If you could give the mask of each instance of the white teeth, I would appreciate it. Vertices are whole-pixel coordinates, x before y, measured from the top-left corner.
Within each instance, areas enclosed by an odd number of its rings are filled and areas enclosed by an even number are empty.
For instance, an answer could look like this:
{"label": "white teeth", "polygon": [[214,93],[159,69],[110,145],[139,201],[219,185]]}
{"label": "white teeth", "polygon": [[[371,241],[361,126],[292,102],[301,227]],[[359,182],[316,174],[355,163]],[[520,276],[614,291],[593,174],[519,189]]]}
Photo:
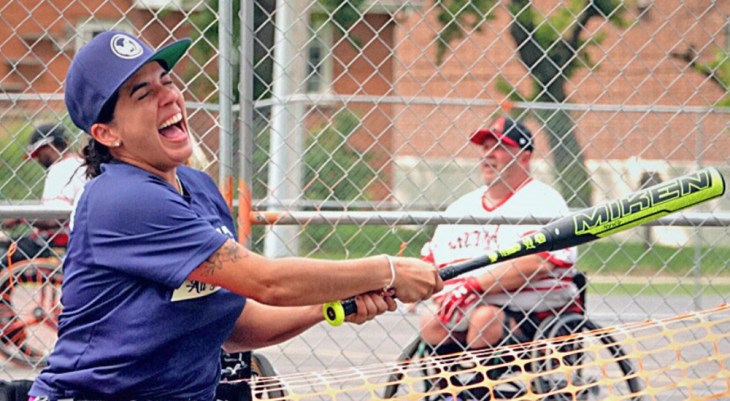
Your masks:
{"label": "white teeth", "polygon": [[173,116],[167,120],[162,123],[158,129],[160,130],[170,126],[179,122],[182,120],[182,113],[178,113]]}

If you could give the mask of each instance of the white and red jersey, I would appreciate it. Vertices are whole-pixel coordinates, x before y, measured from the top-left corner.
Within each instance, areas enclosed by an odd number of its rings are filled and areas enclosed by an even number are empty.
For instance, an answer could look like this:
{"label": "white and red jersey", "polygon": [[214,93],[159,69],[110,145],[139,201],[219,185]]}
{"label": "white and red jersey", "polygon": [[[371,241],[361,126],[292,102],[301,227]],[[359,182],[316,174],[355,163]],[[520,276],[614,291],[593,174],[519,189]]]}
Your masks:
{"label": "white and red jersey", "polygon": [[[76,198],[77,198],[86,182],[85,169],[82,165],[84,161],[78,156],[73,154],[67,154],[49,167],[47,171],[41,202],[44,206],[61,208],[66,207],[72,207]],[[66,246],[68,242],[68,228],[60,233],[55,230],[39,230],[38,234],[46,238],[51,238],[54,246]]]}
{"label": "white and red jersey", "polygon": [[86,182],[85,174],[85,170],[82,166],[83,160],[79,157],[75,155],[67,155],[62,158],[51,165],[48,169],[41,201],[43,205],[50,206],[72,206],[74,201]]}
{"label": "white and red jersey", "polygon": [[[422,258],[433,263],[439,268],[462,261],[485,255],[487,251],[505,248],[538,229],[539,225],[529,225],[462,224],[438,226],[431,241],[424,245],[422,252]],[[577,289],[572,280],[577,253],[575,248],[545,252],[540,255],[557,266],[547,277],[529,283],[515,293],[489,294],[484,296],[483,302],[500,305],[508,305],[526,312],[535,312],[556,309],[572,301],[576,297]],[[545,183],[532,179],[519,188],[495,207],[489,208],[482,202],[486,187],[485,185],[461,197],[447,208],[446,213],[452,213],[480,218],[494,216],[561,216],[569,213],[568,207],[560,194]],[[447,282],[444,291],[448,291],[465,277],[472,275],[480,275],[493,267],[488,266],[465,274]]]}

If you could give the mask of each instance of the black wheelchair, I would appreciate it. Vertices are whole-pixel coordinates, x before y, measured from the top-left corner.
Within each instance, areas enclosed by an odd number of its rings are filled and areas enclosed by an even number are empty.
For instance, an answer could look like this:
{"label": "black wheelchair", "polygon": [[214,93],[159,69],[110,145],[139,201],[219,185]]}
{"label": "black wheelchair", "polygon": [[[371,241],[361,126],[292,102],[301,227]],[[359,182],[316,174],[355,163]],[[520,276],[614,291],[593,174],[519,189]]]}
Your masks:
{"label": "black wheelchair", "polygon": [[277,373],[270,361],[263,354],[256,352],[242,352],[238,353],[221,353],[221,378],[216,393],[216,401],[249,401],[253,398],[258,399],[281,399],[287,395],[285,387],[278,382]]}
{"label": "black wheelchair", "polygon": [[[260,380],[270,379],[276,381],[276,372],[269,360],[262,353],[242,352],[241,353],[221,354],[222,369],[220,382],[216,391],[216,401],[252,401],[251,385]],[[13,380],[11,381],[0,381],[0,401],[27,401],[29,392],[33,382],[32,380]],[[287,394],[282,385],[267,390],[257,391],[253,394],[256,399],[264,399],[283,398]]]}
{"label": "black wheelchair", "polygon": [[581,306],[543,319],[533,338],[522,338],[518,335],[511,335],[502,346],[487,350],[466,350],[458,344],[434,347],[417,338],[404,349],[386,382],[383,398],[391,398],[414,393],[423,394],[422,401],[453,400],[465,401],[512,400],[526,397],[545,401],[598,400],[609,398],[636,401],[642,400],[643,383],[634,364],[614,337],[588,318],[584,313],[586,278],[580,273],[573,279],[580,290],[577,303]]}

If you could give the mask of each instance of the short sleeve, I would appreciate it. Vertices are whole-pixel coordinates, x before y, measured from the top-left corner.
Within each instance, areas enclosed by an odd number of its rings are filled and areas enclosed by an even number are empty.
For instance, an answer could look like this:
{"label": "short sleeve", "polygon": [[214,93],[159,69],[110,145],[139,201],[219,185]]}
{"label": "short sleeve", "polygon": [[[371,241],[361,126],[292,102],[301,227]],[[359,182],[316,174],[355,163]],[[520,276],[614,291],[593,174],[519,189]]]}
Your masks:
{"label": "short sleeve", "polygon": [[[552,188],[545,185],[543,189],[543,193],[541,197],[541,212],[551,216],[566,216],[571,213],[565,201],[559,193]],[[576,263],[577,257],[577,247],[569,247],[571,248],[559,249],[543,253],[542,256],[559,267],[567,268],[572,266]],[[540,228],[536,225],[533,229],[525,233],[525,235],[533,232]]]}
{"label": "short sleeve", "polygon": [[66,171],[65,169],[52,167],[49,171],[44,183],[44,187],[42,197],[42,202],[44,205],[61,206],[67,206],[73,204],[73,198],[69,197],[64,193],[64,189],[72,178],[72,171]]}
{"label": "short sleeve", "polygon": [[74,159],[64,159],[49,168],[44,184],[42,198],[42,204],[47,206],[56,207],[72,206],[75,199],[80,192],[86,180],[84,176],[85,170],[82,166],[81,161]]}
{"label": "short sleeve", "polygon": [[118,270],[173,287],[179,286],[191,272],[222,246],[228,237],[216,230],[210,222],[196,213],[187,201],[161,180],[149,179],[132,189],[109,179],[96,183],[93,194],[89,194],[88,209],[88,238],[93,260],[96,265]]}

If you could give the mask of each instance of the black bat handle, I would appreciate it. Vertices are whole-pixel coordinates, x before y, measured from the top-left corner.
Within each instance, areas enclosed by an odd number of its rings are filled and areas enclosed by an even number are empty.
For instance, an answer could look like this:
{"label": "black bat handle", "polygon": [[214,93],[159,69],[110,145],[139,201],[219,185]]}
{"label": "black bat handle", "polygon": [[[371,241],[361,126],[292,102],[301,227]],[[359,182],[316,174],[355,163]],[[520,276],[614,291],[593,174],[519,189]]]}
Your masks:
{"label": "black bat handle", "polygon": [[[485,264],[481,257],[473,260],[455,265],[451,265],[439,270],[438,272],[440,277],[444,281],[448,280],[457,276],[462,272],[470,270],[473,268],[480,267]],[[357,312],[357,306],[354,298],[350,298],[338,302],[341,307],[341,313],[347,316]],[[338,308],[332,305],[329,306],[331,307],[323,309],[329,322],[337,321],[340,314],[337,310]]]}
{"label": "black bat handle", "polygon": [[478,257],[467,261],[452,265],[446,266],[438,271],[439,275],[443,281],[446,281],[456,277],[461,274],[465,272],[491,264],[491,260],[486,257]]}
{"label": "black bat handle", "polygon": [[[486,255],[456,264],[444,267],[437,272],[443,281],[451,279],[472,270],[519,257],[551,250],[555,247],[552,240],[552,232],[555,228],[566,229],[570,227],[561,227],[571,221],[563,219],[562,221],[542,228],[536,232],[525,237],[511,246],[500,251],[490,252]],[[353,297],[346,300],[330,302],[323,305],[323,313],[327,321],[334,326],[338,326],[344,323],[346,316],[357,312],[357,307]]]}
{"label": "black bat handle", "polygon": [[[338,326],[342,324],[347,316],[357,312],[357,306],[354,297],[340,301],[330,302],[323,305],[323,314],[326,320],[333,326]],[[467,271],[488,265],[492,262],[487,256],[477,258],[457,264],[444,267],[437,272],[443,281],[451,279]]]}

